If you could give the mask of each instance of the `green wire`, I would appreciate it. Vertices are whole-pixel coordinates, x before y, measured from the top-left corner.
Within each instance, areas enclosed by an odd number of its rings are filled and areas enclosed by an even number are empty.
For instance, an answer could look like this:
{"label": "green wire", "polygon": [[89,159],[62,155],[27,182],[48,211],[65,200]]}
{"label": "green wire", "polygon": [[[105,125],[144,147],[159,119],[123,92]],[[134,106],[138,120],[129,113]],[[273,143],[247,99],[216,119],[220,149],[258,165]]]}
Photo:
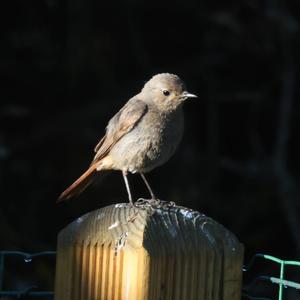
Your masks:
{"label": "green wire", "polygon": [[284,281],[284,276],[285,266],[288,265],[300,266],[300,262],[298,261],[294,261],[282,260],[273,256],[269,255],[263,255],[263,256],[265,259],[273,261],[279,264],[280,264],[280,279],[272,277],[270,278],[271,282],[278,284],[279,286],[278,300],[282,300],[283,298],[283,289],[286,285],[287,286],[293,287],[298,289],[300,288],[300,284],[293,282],[285,280]]}
{"label": "green wire", "polygon": [[279,284],[279,291],[278,300],[282,300],[283,294],[283,286],[282,281],[284,278],[284,262],[281,262],[280,265],[280,278],[281,282]]}
{"label": "green wire", "polygon": [[269,260],[278,263],[280,266],[280,278],[264,276],[260,276],[260,278],[266,280],[271,281],[271,283],[277,284],[279,287],[278,296],[278,300],[283,300],[283,292],[285,287],[289,287],[293,288],[300,289],[300,283],[295,282],[287,280],[284,279],[285,266],[289,265],[290,266],[296,266],[300,267],[300,261],[287,260],[283,260],[273,256],[264,254],[257,254],[251,258],[249,265],[248,266],[244,266],[243,270],[246,271],[252,266],[254,262],[257,257],[261,257],[267,260]]}

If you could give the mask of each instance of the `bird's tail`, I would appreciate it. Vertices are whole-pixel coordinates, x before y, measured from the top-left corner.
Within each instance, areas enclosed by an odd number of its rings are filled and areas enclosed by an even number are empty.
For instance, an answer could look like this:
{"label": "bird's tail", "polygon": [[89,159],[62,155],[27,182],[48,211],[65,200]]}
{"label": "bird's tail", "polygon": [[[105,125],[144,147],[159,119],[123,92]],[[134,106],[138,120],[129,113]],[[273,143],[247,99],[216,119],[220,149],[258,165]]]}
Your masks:
{"label": "bird's tail", "polygon": [[94,181],[96,173],[97,173],[97,164],[92,164],[86,172],[82,175],[71,185],[60,195],[57,201],[58,202],[69,199],[80,194],[81,193]]}

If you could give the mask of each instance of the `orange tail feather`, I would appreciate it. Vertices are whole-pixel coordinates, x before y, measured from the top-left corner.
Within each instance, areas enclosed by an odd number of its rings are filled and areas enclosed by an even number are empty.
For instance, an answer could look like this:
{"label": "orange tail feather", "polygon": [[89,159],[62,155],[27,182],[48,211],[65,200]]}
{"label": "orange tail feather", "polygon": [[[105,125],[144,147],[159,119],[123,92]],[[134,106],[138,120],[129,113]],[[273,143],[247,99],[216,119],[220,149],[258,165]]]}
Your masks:
{"label": "orange tail feather", "polygon": [[57,201],[58,202],[70,199],[70,198],[78,195],[86,189],[93,181],[97,172],[96,167],[97,169],[97,164],[94,164],[82,175],[71,185],[60,195]]}

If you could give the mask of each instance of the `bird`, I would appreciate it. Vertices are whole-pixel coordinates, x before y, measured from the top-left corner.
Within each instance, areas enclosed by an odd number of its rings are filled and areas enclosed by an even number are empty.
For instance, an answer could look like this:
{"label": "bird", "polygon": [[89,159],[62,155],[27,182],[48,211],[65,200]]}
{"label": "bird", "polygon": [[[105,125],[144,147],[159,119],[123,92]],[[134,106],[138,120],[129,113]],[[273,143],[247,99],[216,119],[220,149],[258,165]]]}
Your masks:
{"label": "bird", "polygon": [[153,76],[144,86],[140,92],[129,100],[110,120],[106,128],[105,134],[94,149],[95,155],[88,169],[72,184],[59,196],[58,201],[67,200],[78,195],[86,189],[95,179],[107,171],[114,170],[121,171],[122,173],[128,195],[129,203],[133,205],[133,200],[128,179],[128,173],[139,174],[144,182],[153,200],[158,200],[145,176],[145,174],[168,161],[175,151],[182,138],[184,127],[184,116],[182,108],[187,99],[193,98],[197,98],[197,96],[188,92],[184,83],[177,74],[165,73],[161,73]]}

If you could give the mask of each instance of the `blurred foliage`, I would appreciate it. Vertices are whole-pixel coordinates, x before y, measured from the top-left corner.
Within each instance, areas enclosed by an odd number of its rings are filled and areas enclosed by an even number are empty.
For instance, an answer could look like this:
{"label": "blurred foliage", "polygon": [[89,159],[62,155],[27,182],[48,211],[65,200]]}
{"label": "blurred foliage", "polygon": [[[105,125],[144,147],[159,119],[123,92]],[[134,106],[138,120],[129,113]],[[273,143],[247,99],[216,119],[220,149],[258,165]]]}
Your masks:
{"label": "blurred foliage", "polygon": [[[26,1],[5,1],[0,12],[2,29],[0,55],[1,80],[0,125],[0,189],[1,195],[0,220],[1,248],[22,250],[31,252],[55,248],[57,232],[73,219],[90,210],[113,203],[127,201],[125,188],[119,172],[109,176],[102,184],[88,190],[77,199],[59,206],[55,202],[57,197],[88,165],[93,156],[93,148],[103,134],[107,121],[154,73],[171,72],[178,74],[186,81],[189,91],[199,95],[199,99],[186,104],[186,129],[183,141],[174,158],[167,164],[148,175],[157,194],[163,199],[199,210],[221,222],[235,233],[245,245],[247,257],[258,251],[285,258],[300,259],[299,183],[300,169],[298,133],[300,128],[299,117],[299,38],[299,0],[287,0],[195,1],[84,1],[30,0]],[[131,176],[130,180],[136,197],[148,195],[138,176]]]}

